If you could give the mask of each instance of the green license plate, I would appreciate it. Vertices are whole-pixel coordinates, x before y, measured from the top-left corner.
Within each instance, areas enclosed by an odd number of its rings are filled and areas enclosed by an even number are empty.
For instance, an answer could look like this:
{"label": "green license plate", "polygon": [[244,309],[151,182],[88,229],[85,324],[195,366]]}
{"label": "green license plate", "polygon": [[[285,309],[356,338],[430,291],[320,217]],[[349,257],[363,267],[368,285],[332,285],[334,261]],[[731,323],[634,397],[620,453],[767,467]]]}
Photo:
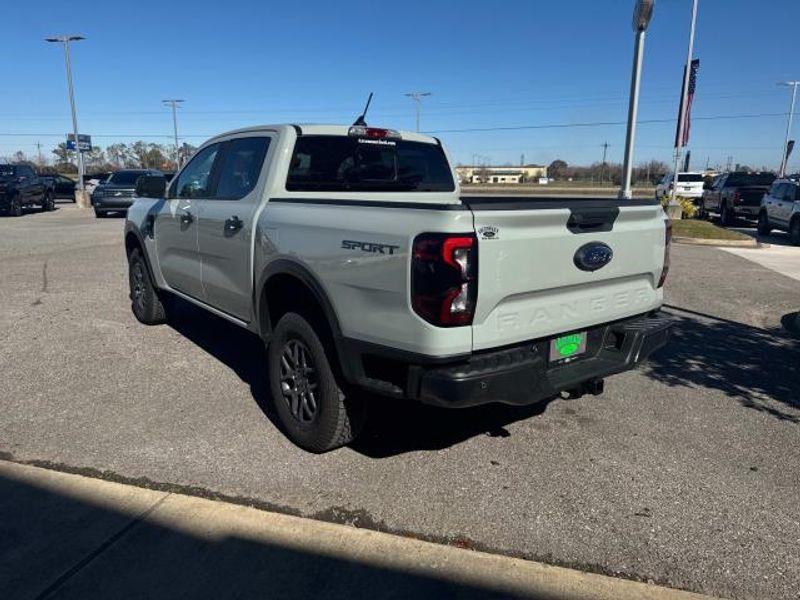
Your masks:
{"label": "green license plate", "polygon": [[550,345],[549,359],[551,362],[556,361],[564,361],[578,356],[585,353],[587,336],[585,331],[567,335],[551,340]]}

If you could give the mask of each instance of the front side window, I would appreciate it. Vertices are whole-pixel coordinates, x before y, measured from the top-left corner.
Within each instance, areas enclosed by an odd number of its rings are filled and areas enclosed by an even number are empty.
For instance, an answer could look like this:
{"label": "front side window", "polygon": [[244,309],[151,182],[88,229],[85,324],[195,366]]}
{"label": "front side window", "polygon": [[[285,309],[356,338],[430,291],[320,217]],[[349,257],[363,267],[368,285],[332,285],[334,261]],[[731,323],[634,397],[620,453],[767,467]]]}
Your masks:
{"label": "front side window", "polygon": [[244,197],[252,191],[256,186],[269,145],[271,139],[267,137],[246,137],[232,140],[226,144],[223,161],[220,172],[215,198],[236,200]]}
{"label": "front side window", "polygon": [[219,148],[219,144],[212,144],[196,154],[190,162],[173,181],[170,187],[169,198],[210,198],[213,191],[208,188],[211,182],[211,173]]}
{"label": "front side window", "polygon": [[342,136],[308,135],[299,137],[296,143],[286,185],[288,191],[453,191],[455,186],[447,160],[440,146],[434,144],[401,140],[376,140]]}

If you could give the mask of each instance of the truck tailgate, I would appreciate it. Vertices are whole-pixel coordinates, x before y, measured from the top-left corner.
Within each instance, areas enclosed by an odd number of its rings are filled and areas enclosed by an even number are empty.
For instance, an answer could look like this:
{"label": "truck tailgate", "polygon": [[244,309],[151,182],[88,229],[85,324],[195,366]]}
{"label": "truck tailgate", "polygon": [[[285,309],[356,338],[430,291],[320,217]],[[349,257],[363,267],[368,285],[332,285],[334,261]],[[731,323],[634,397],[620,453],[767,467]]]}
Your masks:
{"label": "truck tailgate", "polygon": [[[665,247],[665,216],[660,206],[652,201],[604,199],[567,199],[520,197],[465,197],[461,200],[472,209],[479,248],[478,295],[473,327],[473,350],[497,347],[573,331],[643,313],[658,307],[662,302],[662,290],[657,288],[663,266]],[[577,267],[576,251],[586,245],[593,249],[598,242],[608,245],[614,254],[610,262],[592,272]]]}

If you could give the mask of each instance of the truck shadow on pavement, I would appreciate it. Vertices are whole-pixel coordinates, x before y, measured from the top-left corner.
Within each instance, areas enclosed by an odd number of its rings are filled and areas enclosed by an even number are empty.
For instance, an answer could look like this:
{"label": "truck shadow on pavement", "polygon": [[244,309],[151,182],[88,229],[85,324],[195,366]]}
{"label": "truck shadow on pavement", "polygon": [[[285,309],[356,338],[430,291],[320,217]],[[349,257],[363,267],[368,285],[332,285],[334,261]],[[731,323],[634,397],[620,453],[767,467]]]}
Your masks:
{"label": "truck shadow on pavement", "polygon": [[670,341],[666,347],[653,355],[642,370],[645,375],[670,387],[706,388],[720,391],[739,402],[742,406],[768,414],[780,420],[800,423],[800,407],[800,378],[797,371],[800,360],[800,344],[783,329],[767,330],[677,307],[669,307],[675,309],[676,324]]}
{"label": "truck shadow on pavement", "polygon": [[340,598],[344,599],[409,598],[509,598],[490,582],[483,583],[446,570],[435,574],[401,560],[396,566],[369,553],[357,559],[343,547],[339,553],[296,541],[286,543],[278,530],[250,538],[246,531],[221,530],[218,534],[195,518],[180,528],[167,526],[169,519],[159,518],[160,501],[141,512],[141,508],[120,512],[111,502],[92,500],[11,477],[0,477],[0,598],[76,598]]}
{"label": "truck shadow on pavement", "polygon": [[[546,400],[533,405],[520,407],[497,404],[463,409],[445,409],[371,395],[367,397],[368,407],[368,419],[362,434],[351,446],[353,450],[372,458],[384,458],[412,451],[445,449],[479,435],[502,438],[511,436],[505,426],[543,413],[550,401]],[[241,380],[249,385],[253,399],[271,422],[280,430],[280,425],[271,402],[266,364],[266,351],[260,339],[247,331],[176,297],[173,314],[168,323],[172,328],[234,371]]]}

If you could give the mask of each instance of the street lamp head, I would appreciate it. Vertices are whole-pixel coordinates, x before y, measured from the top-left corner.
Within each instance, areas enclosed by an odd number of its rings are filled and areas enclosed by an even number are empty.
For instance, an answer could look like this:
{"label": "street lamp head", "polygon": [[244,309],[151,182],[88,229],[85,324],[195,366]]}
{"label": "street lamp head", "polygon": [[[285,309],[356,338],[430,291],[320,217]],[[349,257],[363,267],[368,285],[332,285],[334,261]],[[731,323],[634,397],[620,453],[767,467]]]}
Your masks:
{"label": "street lamp head", "polygon": [[64,43],[72,41],[78,41],[86,39],[83,35],[64,35],[60,36],[52,36],[44,39],[48,42],[55,42]]}
{"label": "street lamp head", "polygon": [[644,32],[648,27],[653,14],[655,0],[637,0],[634,10],[632,24],[635,32]]}

